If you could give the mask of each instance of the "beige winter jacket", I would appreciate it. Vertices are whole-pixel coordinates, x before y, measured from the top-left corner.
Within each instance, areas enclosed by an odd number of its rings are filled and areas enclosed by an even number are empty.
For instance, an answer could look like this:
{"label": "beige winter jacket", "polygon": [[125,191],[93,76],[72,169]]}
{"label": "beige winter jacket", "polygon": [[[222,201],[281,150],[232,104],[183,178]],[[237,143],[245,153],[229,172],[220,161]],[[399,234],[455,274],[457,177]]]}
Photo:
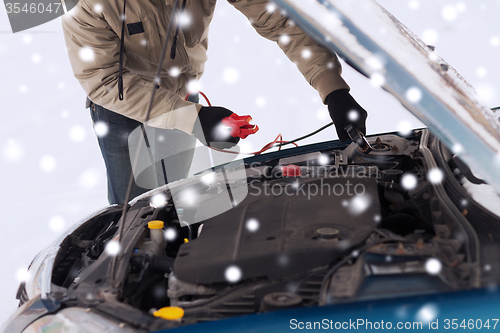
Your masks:
{"label": "beige winter jacket", "polygon": [[[151,91],[174,0],[127,0],[123,81],[124,85],[124,100],[119,100],[117,82],[123,0],[80,0],[75,8],[63,16],[63,27],[67,48],[74,74],[86,92],[91,101],[106,108],[144,123],[151,96]],[[187,83],[191,80],[198,80],[203,73],[206,59],[208,27],[212,19],[216,0],[187,0],[186,9],[191,23],[179,32],[177,46],[177,55],[173,61],[168,52],[162,67],[160,87],[157,89],[150,118],[156,127],[176,128],[191,134],[200,106],[183,100],[187,92]],[[349,87],[341,77],[341,66],[336,57],[320,46],[277,10],[271,11],[267,0],[227,0],[247,17],[260,35],[277,43],[291,61],[295,63],[308,82],[318,91],[323,101],[331,91]],[[170,50],[175,29],[172,29],[168,50]],[[181,111],[191,109],[195,112]]]}

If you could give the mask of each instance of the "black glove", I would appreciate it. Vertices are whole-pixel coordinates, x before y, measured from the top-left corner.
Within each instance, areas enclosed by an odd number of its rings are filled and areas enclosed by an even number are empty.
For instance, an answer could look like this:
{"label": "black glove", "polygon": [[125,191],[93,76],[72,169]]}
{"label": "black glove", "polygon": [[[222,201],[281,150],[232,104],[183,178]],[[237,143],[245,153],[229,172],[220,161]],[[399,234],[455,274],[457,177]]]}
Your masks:
{"label": "black glove", "polygon": [[347,89],[340,89],[329,94],[326,99],[330,115],[335,125],[338,136],[341,142],[344,142],[350,138],[344,128],[349,124],[353,124],[364,134],[366,134],[366,124],[367,112],[356,102]]}
{"label": "black glove", "polygon": [[198,140],[205,145],[220,149],[230,148],[236,145],[240,139],[239,137],[232,137],[230,134],[230,130],[221,124],[221,121],[232,114],[234,112],[222,107],[202,107],[198,114],[198,118],[201,126],[195,126],[193,133]]}

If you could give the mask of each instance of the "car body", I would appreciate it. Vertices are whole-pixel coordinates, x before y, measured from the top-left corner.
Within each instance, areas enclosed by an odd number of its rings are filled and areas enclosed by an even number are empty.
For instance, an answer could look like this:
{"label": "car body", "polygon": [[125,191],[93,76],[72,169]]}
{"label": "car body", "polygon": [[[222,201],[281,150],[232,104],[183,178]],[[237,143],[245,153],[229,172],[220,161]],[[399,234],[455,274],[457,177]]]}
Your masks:
{"label": "car body", "polygon": [[[365,320],[358,328],[371,329],[365,322],[418,323],[429,328],[459,325],[473,319],[474,328],[496,325],[494,309],[500,299],[494,287],[499,281],[499,218],[476,202],[462,185],[466,180],[472,183],[481,182],[467,165],[476,170],[497,192],[500,188],[499,167],[497,157],[500,147],[499,125],[493,112],[479,102],[474,92],[453,69],[373,1],[322,1],[276,0],[276,4],[307,32],[370,78],[382,76],[381,86],[395,96],[430,128],[418,129],[406,134],[386,133],[367,137],[374,150],[367,155],[353,142],[331,141],[269,153],[217,165],[193,177],[157,188],[131,201],[124,219],[122,206],[111,206],[78,224],[36,257],[30,267],[31,277],[19,287],[20,308],[2,328],[7,332],[42,332],[48,328],[81,332],[143,332],[169,329],[222,331],[270,329],[281,330],[308,328],[308,323],[332,326]],[[154,228],[147,226],[152,220],[165,223],[166,243],[154,242]],[[183,308],[183,316],[167,320],[155,311],[168,306]],[[458,303],[477,305],[468,313],[451,306]],[[381,39],[372,28],[381,24],[388,34]],[[111,251],[121,230],[120,247]],[[404,66],[410,59],[415,68]]]}

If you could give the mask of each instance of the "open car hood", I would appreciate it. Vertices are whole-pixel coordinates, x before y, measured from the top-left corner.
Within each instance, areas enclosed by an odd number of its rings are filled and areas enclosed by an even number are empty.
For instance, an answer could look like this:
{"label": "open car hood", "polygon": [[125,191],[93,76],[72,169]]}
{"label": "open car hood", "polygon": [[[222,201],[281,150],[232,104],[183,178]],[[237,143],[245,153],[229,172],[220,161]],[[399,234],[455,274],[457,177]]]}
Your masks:
{"label": "open car hood", "polygon": [[273,0],[277,5],[306,32],[326,48],[335,52],[349,64],[363,74],[380,82],[382,87],[393,95],[411,112],[426,125],[449,147],[473,168],[500,193],[500,125],[494,113],[482,102],[474,89],[447,63],[399,21],[373,0]]}

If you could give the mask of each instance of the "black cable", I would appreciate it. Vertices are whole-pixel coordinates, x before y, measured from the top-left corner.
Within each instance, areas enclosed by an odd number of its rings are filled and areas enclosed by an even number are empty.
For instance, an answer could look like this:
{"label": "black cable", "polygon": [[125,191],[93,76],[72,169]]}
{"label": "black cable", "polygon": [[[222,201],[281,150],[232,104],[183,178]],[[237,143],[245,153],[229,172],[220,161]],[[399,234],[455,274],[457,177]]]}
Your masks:
{"label": "black cable", "polygon": [[333,125],[335,123],[331,122],[330,123],[310,133],[306,135],[295,139],[291,141],[288,141],[285,143],[280,144],[275,146],[275,147],[279,147],[294,143],[310,137],[316,134]]}
{"label": "black cable", "polygon": [[[180,0],[175,0],[165,38],[155,77],[150,101],[144,122],[145,124],[149,120],[157,88],[155,87],[159,83],[162,66],[166,54],[169,36],[171,32],[179,1]],[[124,225],[127,213],[129,207],[128,203],[130,199],[134,178],[133,171],[138,163],[138,159],[141,146],[139,145],[134,161],[126,193],[122,212],[122,216],[120,220],[118,234],[118,242],[121,243],[122,239]],[[115,273],[117,257],[122,255],[120,254],[113,258],[111,272],[111,284],[115,287]],[[124,30],[124,26],[122,26],[122,30]]]}
{"label": "black cable", "polygon": [[122,22],[121,33],[121,37],[119,55],[119,65],[118,84],[119,100],[123,100],[123,59],[124,47],[125,25],[125,18],[126,0],[124,0],[123,5]]}
{"label": "black cable", "polygon": [[[175,59],[176,53],[177,38],[181,23],[180,20],[178,20],[176,30],[173,39],[171,48],[170,57],[171,59]],[[180,11],[179,15],[180,14],[184,13],[186,5],[186,0],[183,0],[183,2]]]}

